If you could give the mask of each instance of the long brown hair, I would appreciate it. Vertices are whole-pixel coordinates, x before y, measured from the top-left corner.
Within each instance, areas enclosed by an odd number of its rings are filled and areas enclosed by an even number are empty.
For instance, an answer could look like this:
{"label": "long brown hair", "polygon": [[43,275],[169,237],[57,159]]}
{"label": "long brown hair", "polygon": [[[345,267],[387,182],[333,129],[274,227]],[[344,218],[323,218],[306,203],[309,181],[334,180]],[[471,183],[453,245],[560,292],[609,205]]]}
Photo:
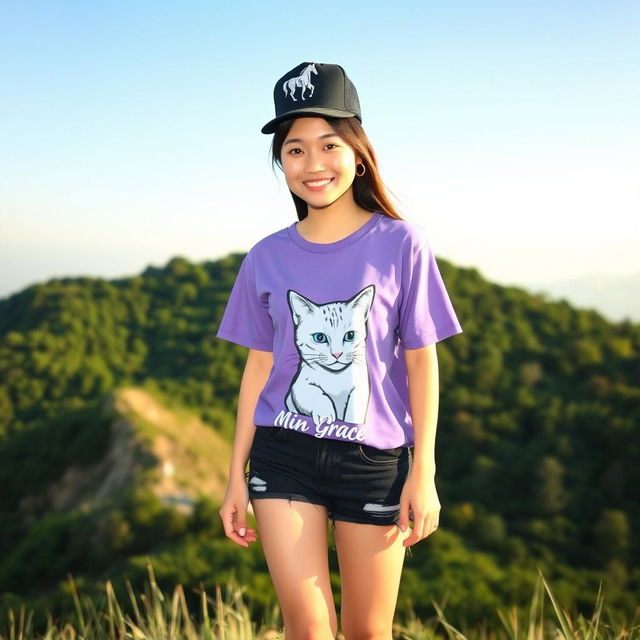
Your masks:
{"label": "long brown hair", "polygon": [[[385,186],[379,174],[375,152],[360,122],[354,117],[337,118],[326,116],[322,116],[331,127],[361,158],[366,170],[362,177],[356,175],[353,182],[353,194],[356,204],[369,211],[378,211],[394,219],[403,219],[390,200]],[[273,137],[271,147],[272,167],[278,166],[282,171],[281,155],[282,147],[295,118],[289,118],[279,123]],[[290,190],[299,220],[302,220],[308,216],[307,203]]]}

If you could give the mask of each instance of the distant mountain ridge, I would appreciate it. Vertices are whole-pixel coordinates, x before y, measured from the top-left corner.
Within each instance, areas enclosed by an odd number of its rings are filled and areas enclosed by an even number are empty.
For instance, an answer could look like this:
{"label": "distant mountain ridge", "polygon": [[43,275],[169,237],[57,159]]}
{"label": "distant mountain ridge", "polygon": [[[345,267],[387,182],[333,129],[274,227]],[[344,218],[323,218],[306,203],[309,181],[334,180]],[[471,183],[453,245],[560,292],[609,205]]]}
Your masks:
{"label": "distant mountain ridge", "polygon": [[526,286],[531,290],[543,292],[553,299],[565,298],[572,304],[579,307],[596,309],[614,322],[621,321],[626,318],[636,322],[640,321],[640,272],[622,275],[594,275],[571,279],[549,282],[536,282]]}

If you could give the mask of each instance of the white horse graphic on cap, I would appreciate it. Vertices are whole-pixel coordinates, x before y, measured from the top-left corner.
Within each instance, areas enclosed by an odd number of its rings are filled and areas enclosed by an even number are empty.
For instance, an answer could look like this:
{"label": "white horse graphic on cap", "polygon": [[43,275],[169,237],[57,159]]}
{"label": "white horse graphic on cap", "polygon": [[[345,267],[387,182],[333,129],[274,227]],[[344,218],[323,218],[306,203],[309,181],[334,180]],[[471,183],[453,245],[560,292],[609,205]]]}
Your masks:
{"label": "white horse graphic on cap", "polygon": [[311,89],[310,98],[313,94],[315,85],[311,84],[310,77],[311,73],[317,74],[315,63],[311,63],[304,68],[300,75],[284,81],[283,88],[286,97],[289,90],[290,97],[295,101],[297,101],[294,95],[295,89],[297,87],[302,87],[301,94],[302,100],[305,100],[304,93],[307,88]]}

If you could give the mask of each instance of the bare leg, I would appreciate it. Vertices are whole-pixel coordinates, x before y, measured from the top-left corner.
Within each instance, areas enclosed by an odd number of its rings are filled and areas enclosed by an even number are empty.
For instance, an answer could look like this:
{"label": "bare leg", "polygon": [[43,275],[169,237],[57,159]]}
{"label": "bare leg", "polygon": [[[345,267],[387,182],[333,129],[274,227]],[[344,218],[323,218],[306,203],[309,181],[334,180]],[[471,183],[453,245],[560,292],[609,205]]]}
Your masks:
{"label": "bare leg", "polygon": [[410,528],[403,534],[396,525],[383,526],[379,525],[354,523],[336,520],[335,525],[336,548],[340,569],[342,594],[341,603],[341,627],[346,640],[356,640],[364,638],[371,640],[392,640],[392,626],[406,549],[401,543],[411,532]]}
{"label": "bare leg", "polygon": [[330,584],[328,554],[328,515],[325,507],[300,501],[277,498],[260,498],[251,501],[271,578],[277,594],[284,621],[286,640],[334,640],[337,630],[337,617]]}

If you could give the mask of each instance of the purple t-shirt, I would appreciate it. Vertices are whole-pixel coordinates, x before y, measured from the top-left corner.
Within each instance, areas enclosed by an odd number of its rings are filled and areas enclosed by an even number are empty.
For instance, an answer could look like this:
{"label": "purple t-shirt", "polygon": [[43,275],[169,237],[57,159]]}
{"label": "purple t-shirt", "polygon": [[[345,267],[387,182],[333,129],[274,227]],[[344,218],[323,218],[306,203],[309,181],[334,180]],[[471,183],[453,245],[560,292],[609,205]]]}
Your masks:
{"label": "purple t-shirt", "polygon": [[415,445],[410,408],[404,350],[422,347],[462,332],[433,254],[421,226],[376,212],[363,226],[338,242],[316,243],[303,239],[294,223],[258,241],[244,257],[217,332],[217,337],[251,348],[273,352],[273,367],[258,400],[254,416],[254,425],[291,428],[315,437],[363,443],[381,449]]}

